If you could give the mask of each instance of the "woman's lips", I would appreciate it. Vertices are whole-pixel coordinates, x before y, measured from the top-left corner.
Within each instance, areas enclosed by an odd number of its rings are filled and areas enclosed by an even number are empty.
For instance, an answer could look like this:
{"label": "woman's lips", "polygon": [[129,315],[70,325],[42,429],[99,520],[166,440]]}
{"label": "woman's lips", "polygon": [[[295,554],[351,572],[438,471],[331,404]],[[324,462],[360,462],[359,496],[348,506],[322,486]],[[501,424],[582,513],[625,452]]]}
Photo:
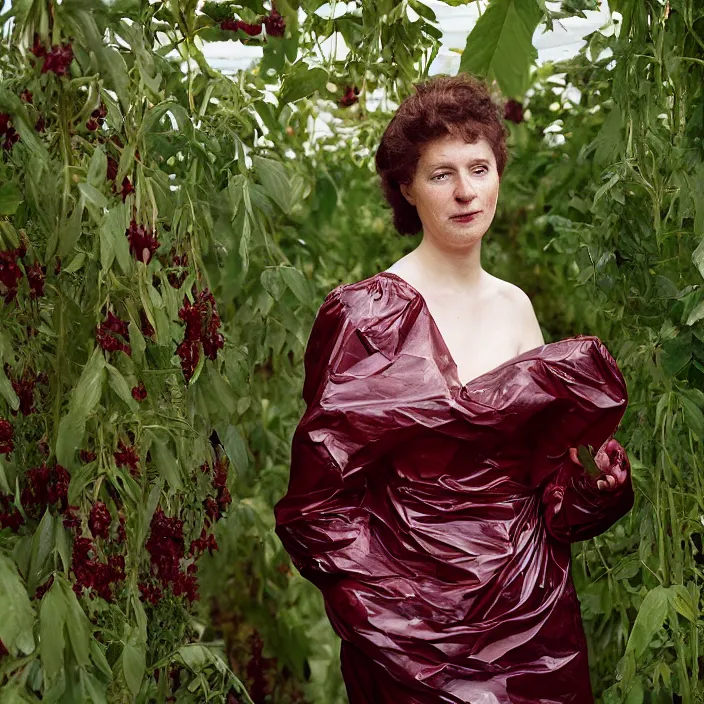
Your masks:
{"label": "woman's lips", "polygon": [[454,216],[450,218],[458,222],[469,222],[475,218],[481,211],[477,211],[472,213],[458,216]]}

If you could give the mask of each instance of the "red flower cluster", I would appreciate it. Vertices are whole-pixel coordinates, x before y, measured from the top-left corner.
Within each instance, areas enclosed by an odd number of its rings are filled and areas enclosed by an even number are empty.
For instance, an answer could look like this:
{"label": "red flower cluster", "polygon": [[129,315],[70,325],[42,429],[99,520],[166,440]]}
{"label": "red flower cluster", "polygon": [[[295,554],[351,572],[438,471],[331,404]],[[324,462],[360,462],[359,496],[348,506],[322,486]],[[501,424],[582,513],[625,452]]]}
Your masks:
{"label": "red flower cluster", "polygon": [[145,386],[143,382],[140,382],[138,386],[133,387],[131,390],[131,394],[134,399],[139,402],[143,401],[147,396],[147,391]]}
{"label": "red flower cluster", "polygon": [[14,440],[13,442],[14,432],[13,427],[9,420],[0,418],[0,454],[5,454],[9,459],[9,455],[14,449]]}
{"label": "red flower cluster", "polygon": [[[118,162],[112,157],[108,155],[107,166],[107,179],[111,181],[115,181],[118,172],[119,166]],[[120,192],[123,202],[126,200],[127,195],[135,191],[128,177],[124,175]],[[116,184],[113,182],[112,189],[113,193],[116,192]]]}
{"label": "red flower cluster", "polygon": [[17,260],[25,256],[26,250],[25,246],[21,246],[11,250],[0,251],[0,294],[2,294],[6,303],[12,302],[16,296],[18,288],[18,282],[24,275],[17,264]]}
{"label": "red flower cluster", "polygon": [[80,537],[74,541],[72,556],[72,569],[76,578],[76,582],[73,587],[75,593],[80,596],[84,587],[95,590],[98,595],[110,603],[113,599],[111,584],[122,582],[125,578],[125,560],[123,555],[110,556],[106,564],[92,558],[91,553],[95,548],[90,538]]}
{"label": "red flower cluster", "polygon": [[2,144],[3,149],[8,151],[11,150],[15,143],[19,141],[20,137],[13,126],[10,125],[11,116],[5,113],[0,113],[0,135],[5,137]]}
{"label": "red flower cluster", "polygon": [[34,299],[44,295],[44,285],[46,273],[46,267],[41,265],[39,261],[35,261],[27,270],[27,277],[30,289],[30,296]]}
{"label": "red flower cluster", "polygon": [[101,102],[98,108],[91,112],[91,117],[86,124],[87,129],[94,131],[101,127],[107,115],[107,110],[104,104]]}
{"label": "red flower cluster", "polygon": [[209,524],[219,520],[221,514],[220,507],[218,501],[214,497],[209,496],[204,500],[203,505],[205,509],[206,517],[206,523]]}
{"label": "red flower cluster", "polygon": [[185,549],[183,531],[183,521],[176,518],[168,518],[159,506],[152,517],[150,535],[145,545],[146,549],[150,553],[152,569],[161,583],[161,587],[166,590],[170,585],[174,595],[178,596],[184,594],[190,602],[198,598],[196,577],[192,574],[184,573],[180,570],[180,561],[184,556]]}
{"label": "red flower cluster", "polygon": [[161,588],[154,582],[140,582],[138,586],[143,600],[155,606],[161,601],[163,594]]}
{"label": "red flower cluster", "polygon": [[21,513],[11,503],[11,497],[0,493],[0,508],[2,509],[0,512],[0,527],[5,528],[9,527],[16,533],[19,529],[20,526],[24,524],[24,519]]}
{"label": "red flower cluster", "polygon": [[27,513],[35,517],[39,517],[48,505],[58,504],[59,512],[64,512],[68,506],[67,500],[70,475],[63,466],[56,464],[50,468],[44,461],[40,466],[29,469],[26,475],[28,483],[21,495],[21,502]]}
{"label": "red flower cluster", "polygon": [[203,527],[199,538],[191,542],[190,549],[190,555],[197,558],[198,557],[207,550],[211,556],[214,551],[218,550],[219,548],[214,534],[206,534],[206,529]]}
{"label": "red flower cluster", "polygon": [[129,466],[132,476],[139,476],[139,471],[138,464],[140,460],[133,445],[126,446],[121,439],[118,443],[118,451],[114,452],[114,457],[117,467]]}
{"label": "red flower cluster", "polygon": [[41,48],[45,56],[45,60],[40,73],[46,73],[52,70],[57,76],[67,75],[71,63],[74,57],[71,42],[59,45],[53,45],[49,52],[45,51],[44,47]]}
{"label": "red flower cluster", "polygon": [[96,340],[102,349],[109,352],[116,351],[122,351],[131,356],[131,347],[127,342],[123,342],[120,337],[129,342],[129,331],[127,322],[120,319],[111,312],[109,312],[105,321],[99,324],[96,331]]}
{"label": "red flower cluster", "polygon": [[224,457],[219,457],[215,463],[212,482],[213,486],[217,491],[217,498],[207,497],[203,503],[206,515],[206,522],[211,523],[216,521],[223,516],[232,501],[232,497],[227,486],[228,460]]}
{"label": "red flower cluster", "polygon": [[100,537],[108,540],[109,534],[109,529],[112,519],[109,509],[105,503],[98,501],[92,506],[88,522],[90,531],[95,538]]}
{"label": "red flower cluster", "polygon": [[262,25],[265,27],[267,35],[272,36],[280,37],[284,36],[286,26],[284,18],[275,9],[268,15],[260,18],[259,23],[253,24],[249,24],[237,19],[226,19],[220,22],[220,29],[228,31],[236,31],[240,30],[251,36],[258,36],[262,30]]}
{"label": "red flower cluster", "polygon": [[506,101],[504,108],[504,115],[505,119],[518,124],[524,121],[523,112],[523,107],[521,103],[512,99]]}
{"label": "red flower cluster", "polygon": [[146,314],[144,310],[140,310],[140,320],[141,326],[140,328],[142,333],[145,338],[155,338],[155,331]]}
{"label": "red flower cluster", "polygon": [[33,45],[30,50],[30,51],[35,57],[39,58],[46,57],[47,53],[45,46],[44,46],[38,33],[35,32],[33,36]]}
{"label": "red flower cluster", "polygon": [[351,86],[347,86],[344,94],[342,98],[340,99],[339,104],[342,107],[348,107],[358,102],[359,88]]}
{"label": "red flower cluster", "polygon": [[[111,156],[108,156],[107,161],[107,180],[113,181],[116,179],[119,167],[118,161]],[[114,184],[113,189],[114,191]]]}
{"label": "red flower cluster", "polygon": [[267,35],[279,37],[284,36],[286,24],[284,19],[274,8],[269,15],[263,19],[263,23],[266,29]]}
{"label": "red flower cluster", "polygon": [[69,528],[79,528],[81,521],[80,522],[79,508],[76,506],[70,506],[70,504],[63,514],[64,515],[63,522],[64,527]]}
{"label": "red flower cluster", "polygon": [[81,461],[87,464],[94,461],[97,457],[96,453],[92,451],[86,450],[80,450],[79,455]]}
{"label": "red flower cluster", "polygon": [[262,30],[262,24],[249,24],[240,20],[230,19],[225,19],[220,24],[220,28],[223,30],[236,31],[241,30],[250,36],[256,36],[260,34]]}
{"label": "red flower cluster", "polygon": [[192,377],[198,364],[200,357],[200,350],[198,341],[188,340],[185,339],[177,348],[176,353],[181,358],[181,365],[186,383],[188,383]]}
{"label": "red flower cluster", "polygon": [[228,460],[224,457],[220,457],[216,463],[214,468],[213,485],[218,491],[217,500],[221,510],[221,516],[226,511],[232,500],[231,495],[227,486]]}
{"label": "red flower cluster", "polygon": [[[36,383],[39,378],[31,373],[26,368],[23,373],[21,379],[13,379],[8,363],[4,367],[6,376],[10,379],[12,387],[19,399],[19,410],[25,417],[37,411],[34,405],[34,391]],[[11,411],[16,415],[17,411]]]}
{"label": "red flower cluster", "polygon": [[156,237],[153,236],[152,230],[146,228],[142,225],[138,225],[136,221],[132,219],[129,227],[125,234],[129,241],[130,247],[130,251],[137,261],[141,261],[148,264],[154,253],[160,245]]}
{"label": "red flower cluster", "polygon": [[[167,279],[172,288],[179,289],[182,285],[186,277],[188,272],[187,270],[183,270],[178,274],[171,272],[167,274]],[[186,253],[180,256],[174,253],[173,252],[172,261],[174,267],[187,267],[188,263],[188,254]]]}
{"label": "red flower cluster", "polygon": [[181,359],[181,365],[187,383],[191,378],[199,361],[200,353],[198,342],[202,344],[205,355],[212,360],[216,359],[218,349],[222,349],[224,345],[224,337],[218,332],[221,322],[213,295],[207,288],[197,295],[193,288],[194,304],[189,303],[188,297],[184,297],[183,307],[179,311],[179,318],[185,323],[186,328],[183,342],[178,346],[176,353]]}
{"label": "red flower cluster", "polygon": [[120,192],[123,202],[125,202],[127,196],[131,193],[135,192],[135,190],[127,176],[124,176]]}

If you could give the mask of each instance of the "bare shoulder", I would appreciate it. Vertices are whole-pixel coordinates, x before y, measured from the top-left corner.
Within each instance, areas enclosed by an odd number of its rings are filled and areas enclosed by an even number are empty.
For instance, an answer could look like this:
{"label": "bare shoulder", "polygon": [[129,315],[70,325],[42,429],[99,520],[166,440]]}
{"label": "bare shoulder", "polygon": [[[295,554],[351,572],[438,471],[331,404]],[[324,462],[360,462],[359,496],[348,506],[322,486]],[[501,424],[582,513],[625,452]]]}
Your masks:
{"label": "bare shoulder", "polygon": [[518,286],[510,282],[497,278],[495,282],[498,288],[509,304],[513,314],[516,326],[518,347],[517,354],[545,344],[542,332],[530,297]]}

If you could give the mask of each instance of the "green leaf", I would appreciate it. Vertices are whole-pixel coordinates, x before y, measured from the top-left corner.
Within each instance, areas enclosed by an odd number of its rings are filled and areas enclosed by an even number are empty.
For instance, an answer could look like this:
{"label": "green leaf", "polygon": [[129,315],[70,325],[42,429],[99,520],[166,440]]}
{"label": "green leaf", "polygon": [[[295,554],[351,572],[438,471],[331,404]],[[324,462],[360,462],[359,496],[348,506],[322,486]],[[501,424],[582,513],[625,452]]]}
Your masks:
{"label": "green leaf", "polygon": [[132,397],[131,390],[123,376],[115,367],[109,364],[106,364],[109,377],[109,385],[117,394],[132,412],[137,412],[139,407],[137,401]]}
{"label": "green leaf", "polygon": [[127,274],[132,271],[133,260],[129,251],[129,244],[125,233],[128,226],[127,211],[123,203],[110,210],[104,219],[100,228],[101,246],[101,266],[105,269],[112,265],[113,258],[117,258],[118,263],[123,273]]}
{"label": "green leaf", "polygon": [[103,651],[102,646],[93,638],[91,638],[89,646],[91,659],[100,672],[104,679],[108,681],[112,680],[112,671]]}
{"label": "green leaf", "polygon": [[58,578],[64,596],[64,600],[67,608],[67,616],[66,623],[70,642],[74,657],[80,666],[85,667],[89,665],[89,642],[91,638],[91,624],[77,599],[72,587],[62,578]]}
{"label": "green leaf", "polygon": [[105,182],[107,174],[107,157],[102,145],[97,144],[90,161],[87,176],[87,183],[94,187],[98,188]]}
{"label": "green leaf", "polygon": [[0,187],[0,215],[14,215],[16,212],[18,207],[23,201],[22,195],[15,185],[9,181]]}
{"label": "green leaf", "polygon": [[91,704],[108,704],[107,693],[108,683],[102,681],[95,677],[89,672],[82,668],[79,671],[79,677],[82,701],[91,702]]}
{"label": "green leaf", "polygon": [[128,687],[134,696],[138,694],[140,689],[146,664],[146,649],[144,644],[135,639],[131,638],[125,645],[122,652],[121,659],[122,667],[126,682]]}
{"label": "green leaf", "polygon": [[657,632],[662,628],[667,614],[669,590],[659,585],[647,593],[640,607],[626,646],[626,653],[632,651],[637,659],[641,657]]}
{"label": "green leaf", "polygon": [[54,549],[55,534],[54,519],[48,507],[47,508],[33,536],[29,570],[27,582],[29,591],[33,592],[41,579],[47,559]]}
{"label": "green leaf", "polygon": [[75,463],[75,453],[81,447],[85,430],[85,419],[81,419],[69,411],[60,421],[58,431],[56,443],[56,453],[58,462],[65,467],[72,468]]}
{"label": "green leaf", "polygon": [[234,425],[228,424],[227,426],[219,425],[216,429],[223,446],[228,457],[232,463],[235,471],[242,473],[247,469],[249,462],[246,444],[240,432]]}
{"label": "green leaf", "polygon": [[67,532],[63,524],[63,520],[55,520],[55,529],[54,542],[58,553],[61,559],[65,573],[66,571],[67,574],[71,566],[71,557],[68,542]]}
{"label": "green leaf", "polygon": [[101,397],[105,375],[106,362],[100,347],[95,347],[91,357],[83,370],[76,387],[72,393],[70,408],[79,415],[85,417],[94,409]]}
{"label": "green leaf", "polygon": [[11,409],[15,411],[19,409],[19,399],[14,390],[10,381],[6,375],[4,370],[0,367],[0,394],[8,403]]}
{"label": "green leaf", "polygon": [[252,160],[254,167],[259,178],[267,193],[271,198],[281,209],[285,214],[289,211],[292,205],[291,198],[291,186],[288,178],[286,174],[286,170],[281,162],[254,155]]}
{"label": "green leaf", "polygon": [[644,697],[644,693],[641,680],[640,679],[636,679],[628,693],[628,696],[626,697],[625,704],[642,704]]}
{"label": "green leaf", "polygon": [[301,99],[310,95],[319,90],[323,89],[328,81],[328,73],[322,68],[311,68],[307,65],[299,62],[292,69],[284,79],[279,100],[279,112],[284,105]]}
{"label": "green leaf", "polygon": [[162,443],[157,440],[155,440],[150,449],[150,453],[160,474],[168,483],[171,488],[177,491],[182,490],[183,486],[181,480],[179,469],[178,461],[171,452],[168,444]]}
{"label": "green leaf", "polygon": [[110,222],[111,214],[108,214],[99,230],[100,246],[100,251],[101,269],[106,270],[111,268],[115,255],[115,235],[113,229],[113,224]]}
{"label": "green leaf", "polygon": [[137,141],[145,135],[150,133],[155,124],[162,118],[164,114],[177,104],[175,100],[171,99],[167,100],[155,105],[148,110],[142,122],[139,127],[137,137]]}
{"label": "green leaf", "polygon": [[131,102],[129,92],[130,79],[129,78],[125,61],[121,53],[112,47],[101,47],[100,53],[102,68],[106,75],[110,77],[113,89],[117,95],[122,107],[125,112],[129,110]]}
{"label": "green leaf", "polygon": [[530,83],[530,68],[538,55],[532,43],[533,34],[543,16],[539,6],[534,0],[492,0],[485,12],[477,21],[468,37],[466,45],[461,58],[460,71],[491,79],[496,79],[504,94],[521,101]]}
{"label": "green leaf", "polygon": [[163,485],[163,481],[160,477],[150,491],[144,510],[138,513],[138,527],[136,544],[135,549],[141,549],[147,536],[153,515],[159,502]]}
{"label": "green leaf", "polygon": [[[81,202],[75,206],[71,215],[62,225],[59,232],[58,241],[58,250],[57,252],[60,257],[64,257],[72,251],[79,239],[81,232],[81,226],[83,211],[83,204]],[[47,251],[47,261],[54,253]]]}
{"label": "green leaf", "polygon": [[70,263],[64,268],[62,268],[62,271],[68,273],[74,273],[80,270],[83,266],[86,260],[86,256],[84,252],[80,252],[73,257]]}
{"label": "green leaf", "polygon": [[56,576],[52,585],[41,601],[40,614],[40,637],[41,659],[45,674],[48,680],[54,680],[63,670],[64,660],[65,636],[64,631],[68,610],[63,590]]}
{"label": "green leaf", "polygon": [[84,197],[86,201],[99,208],[107,208],[108,204],[107,198],[96,188],[88,183],[78,183],[78,189]]}
{"label": "green leaf", "polygon": [[[697,268],[703,279],[704,277],[704,237],[702,239],[694,251],[692,255],[692,261]],[[704,214],[704,205],[701,210]],[[702,229],[704,231],[704,225]]]}
{"label": "green leaf", "polygon": [[18,650],[25,654],[31,653],[35,647],[33,632],[35,615],[24,584],[18,572],[16,564],[6,555],[0,554],[0,639],[11,653],[16,654]]}
{"label": "green leaf", "polygon": [[312,310],[316,310],[315,298],[315,294],[311,284],[303,275],[300,271],[292,267],[282,266],[279,269],[283,280],[301,303]]}
{"label": "green leaf", "polygon": [[78,383],[71,396],[68,413],[61,419],[56,444],[56,453],[58,462],[68,468],[72,468],[74,464],[75,453],[82,444],[86,420],[97,404],[101,397],[105,376],[105,360],[100,348],[96,346],[90,359],[84,368]]}
{"label": "green leaf", "polygon": [[669,589],[670,602],[677,612],[694,624],[697,624],[698,614],[692,596],[688,590],[684,585],[672,585]]}
{"label": "green leaf", "polygon": [[129,335],[130,342],[132,349],[132,355],[136,364],[141,364],[143,360],[146,347],[146,342],[136,317],[133,317],[132,313],[130,310]]}

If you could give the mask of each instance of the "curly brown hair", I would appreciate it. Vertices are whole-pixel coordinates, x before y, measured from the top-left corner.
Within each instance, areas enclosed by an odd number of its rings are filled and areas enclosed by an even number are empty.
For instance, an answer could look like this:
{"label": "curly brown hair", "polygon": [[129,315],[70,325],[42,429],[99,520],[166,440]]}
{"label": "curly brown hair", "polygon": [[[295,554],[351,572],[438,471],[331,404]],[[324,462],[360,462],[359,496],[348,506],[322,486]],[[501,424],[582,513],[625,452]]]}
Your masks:
{"label": "curly brown hair", "polygon": [[466,74],[459,74],[453,77],[441,75],[415,85],[415,92],[403,101],[384,132],[375,159],[383,193],[392,209],[394,226],[401,235],[415,235],[423,228],[415,207],[408,202],[400,191],[400,185],[412,183],[423,146],[436,139],[449,135],[461,137],[468,143],[474,143],[483,137],[488,141],[495,156],[499,178],[503,173],[507,160],[506,137],[509,133],[503,118],[503,107],[494,101],[485,82]]}

